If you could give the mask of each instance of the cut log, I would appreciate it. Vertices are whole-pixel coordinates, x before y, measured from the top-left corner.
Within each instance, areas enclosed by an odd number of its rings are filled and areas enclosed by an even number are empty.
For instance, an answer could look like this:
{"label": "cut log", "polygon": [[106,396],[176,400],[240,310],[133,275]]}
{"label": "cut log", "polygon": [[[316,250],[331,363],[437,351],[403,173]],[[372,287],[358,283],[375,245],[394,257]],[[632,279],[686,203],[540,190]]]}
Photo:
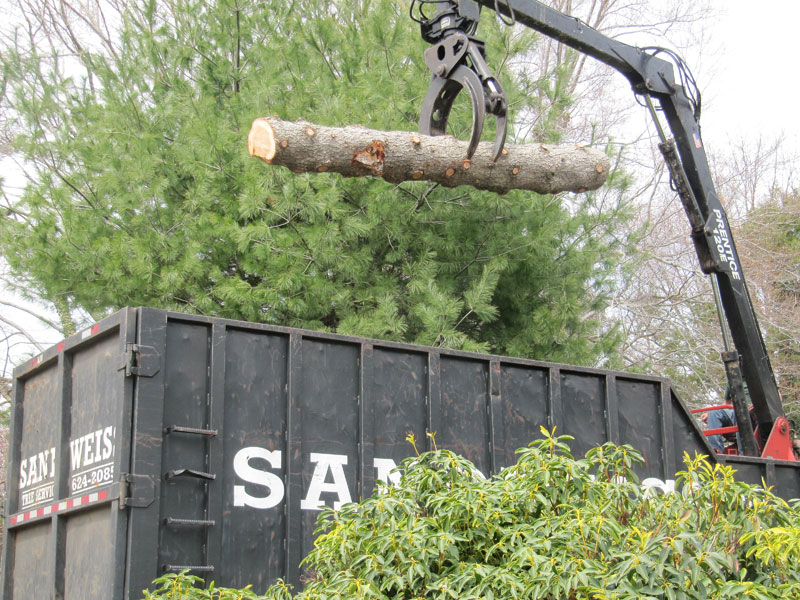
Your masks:
{"label": "cut log", "polygon": [[529,190],[544,194],[566,191],[582,192],[599,188],[605,181],[609,170],[609,158],[599,150],[576,145],[508,144],[497,162],[492,161],[492,142],[480,143],[471,161],[466,158],[467,142],[457,140],[451,136],[428,136],[402,131],[380,131],[357,126],[335,127],[320,126],[303,121],[287,121],[274,118],[258,118],[253,122],[248,139],[249,153],[270,164],[286,167],[295,172],[335,172],[348,177],[375,176],[396,184],[406,181],[427,180],[451,187],[466,185],[503,194],[513,189]]}

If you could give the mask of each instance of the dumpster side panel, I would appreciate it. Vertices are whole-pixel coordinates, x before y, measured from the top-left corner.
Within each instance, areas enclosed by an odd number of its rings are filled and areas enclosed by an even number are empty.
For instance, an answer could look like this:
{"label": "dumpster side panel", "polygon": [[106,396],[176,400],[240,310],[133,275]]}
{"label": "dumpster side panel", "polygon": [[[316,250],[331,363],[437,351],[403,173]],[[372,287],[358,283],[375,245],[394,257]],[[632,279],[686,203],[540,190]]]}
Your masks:
{"label": "dumpster side panel", "polygon": [[684,452],[693,458],[697,453],[712,457],[715,453],[699,429],[696,421],[673,392],[671,396],[673,412],[673,424],[671,438],[666,441],[674,447],[674,458],[671,471],[673,473],[684,470]]}
{"label": "dumpster side panel", "polygon": [[575,438],[569,442],[574,456],[583,456],[586,451],[603,443],[609,439],[607,433],[605,425],[605,378],[596,374],[586,374],[561,371],[561,400],[563,415],[563,424],[555,433],[565,433]]}
{"label": "dumpster side panel", "polygon": [[12,598],[19,599],[49,598],[52,593],[50,578],[47,567],[51,527],[51,523],[47,521],[26,527],[14,533],[12,539],[5,541],[14,545],[14,559],[12,575]]}
{"label": "dumpster side panel", "polygon": [[14,369],[14,431],[11,443],[11,484],[5,524],[6,538],[3,559],[3,592],[8,600],[28,598],[69,598],[102,599],[122,596],[127,516],[118,506],[123,489],[119,481],[128,457],[132,381],[125,378],[125,347],[133,335],[133,310],[124,310],[76,334]]}
{"label": "dumpster side panel", "polygon": [[[302,376],[297,397],[291,399],[299,416],[299,435],[295,436],[288,450],[294,463],[294,470],[302,472],[301,489],[296,490],[295,498],[300,498],[300,553],[304,556],[313,548],[314,531],[319,512],[323,506],[337,507],[357,499],[359,468],[359,407],[360,380],[359,365],[359,345],[306,338],[302,342]],[[297,520],[297,504],[289,506],[290,518]]]}
{"label": "dumpster side panel", "polygon": [[489,440],[488,398],[488,365],[487,361],[455,359],[443,356],[441,360],[441,392],[439,429],[434,431],[436,444],[441,448],[446,448],[469,459],[481,473],[487,476],[492,474]]}
{"label": "dumpster side panel", "polygon": [[119,423],[123,400],[124,388],[120,381],[121,375],[118,369],[121,356],[118,337],[109,336],[73,354],[71,374],[71,406],[68,429],[69,447],[64,449],[69,452],[69,494],[82,494],[118,480],[120,471],[118,449],[128,432],[119,432]]}
{"label": "dumpster side panel", "polygon": [[21,439],[19,445],[19,464],[18,471],[12,474],[13,479],[8,482],[10,512],[23,511],[52,502],[55,496],[55,481],[57,466],[58,441],[61,428],[58,393],[60,380],[57,362],[23,381],[23,406],[21,418]]}
{"label": "dumpster side panel", "polygon": [[[428,426],[428,382],[427,355],[419,352],[406,352],[385,348],[370,348],[366,354],[372,365],[364,363],[364,396],[365,410],[364,437],[365,457],[363,491],[368,494],[377,478],[387,481],[389,476],[388,471],[392,465],[399,465],[402,460],[413,454],[411,445],[406,439],[411,433],[419,447],[426,448],[426,433]],[[368,448],[373,460],[366,460]]]}
{"label": "dumpster side panel", "polygon": [[766,473],[763,464],[751,461],[746,462],[737,459],[733,460],[728,460],[725,462],[737,470],[737,479],[756,485],[761,485],[766,479]]}
{"label": "dumpster side panel", "polygon": [[503,364],[501,368],[502,394],[501,412],[502,416],[502,430],[504,454],[498,466],[502,468],[514,464],[517,459],[515,453],[517,449],[526,447],[532,441],[541,437],[541,427],[548,427],[549,370],[545,368],[508,364]]}
{"label": "dumpster side panel", "polygon": [[114,575],[117,570],[117,558],[114,545],[115,538],[113,529],[115,524],[111,511],[117,509],[106,506],[102,506],[98,508],[73,514],[66,518],[65,553],[69,560],[64,572],[64,600],[84,600],[88,598],[114,598]]}
{"label": "dumpster side panel", "polygon": [[170,428],[180,427],[201,430],[208,428],[209,406],[210,328],[207,324],[173,321],[168,325],[166,337],[164,402],[163,425],[161,505],[160,522],[165,525],[161,528],[159,543],[159,565],[162,571],[178,571],[187,566],[206,567],[206,531],[205,527],[176,524],[184,520],[197,521],[206,519],[208,487],[212,481],[196,474],[208,474],[207,437]]}
{"label": "dumpster side panel", "polygon": [[662,438],[660,402],[660,384],[647,381],[618,378],[616,384],[618,396],[620,444],[629,444],[641,452],[645,461],[640,476],[662,478],[671,475],[666,473],[664,462],[664,442]]}
{"label": "dumpster side panel", "polygon": [[775,471],[774,476],[771,480],[770,484],[774,486],[773,492],[784,498],[800,498],[800,478],[797,474],[798,468],[796,465],[789,463],[777,463],[774,467]]}
{"label": "dumpster side panel", "polygon": [[224,487],[221,521],[223,530],[221,563],[217,580],[220,585],[226,586],[235,582],[247,581],[261,591],[270,583],[283,576],[286,568],[284,542],[286,536],[285,497],[283,475],[286,441],[288,336],[241,329],[228,329],[225,341],[226,347],[225,359],[224,456],[225,469],[220,482]]}

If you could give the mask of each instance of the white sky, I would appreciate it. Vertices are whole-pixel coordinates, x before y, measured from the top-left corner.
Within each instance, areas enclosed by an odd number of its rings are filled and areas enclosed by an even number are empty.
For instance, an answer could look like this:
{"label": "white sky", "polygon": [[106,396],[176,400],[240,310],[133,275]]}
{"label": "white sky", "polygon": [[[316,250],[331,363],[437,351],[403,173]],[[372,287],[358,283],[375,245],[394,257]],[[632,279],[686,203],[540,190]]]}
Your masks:
{"label": "white sky", "polygon": [[719,46],[721,51],[710,51],[701,56],[691,56],[689,51],[685,51],[685,58],[694,71],[703,96],[703,113],[701,117],[703,136],[707,146],[717,147],[727,141],[728,136],[756,139],[761,135],[772,138],[785,133],[787,145],[796,154],[800,154],[800,116],[798,112],[800,85],[800,68],[798,62],[800,35],[800,0],[713,0],[721,13],[719,18],[709,25],[711,37],[711,48]]}
{"label": "white sky", "polygon": [[[691,47],[680,51],[694,73],[703,98],[702,128],[705,145],[710,152],[723,152],[727,143],[741,139],[756,140],[761,135],[768,141],[784,134],[786,150],[800,157],[800,117],[798,113],[798,97],[800,90],[800,69],[798,63],[800,32],[800,0],[711,0],[719,13],[718,17],[706,24],[707,39],[702,50]],[[22,313],[4,309],[2,314],[41,334],[40,341],[47,345],[57,342],[58,335],[46,332]],[[7,292],[0,291],[0,298],[7,297]],[[627,86],[622,79],[620,86]]]}

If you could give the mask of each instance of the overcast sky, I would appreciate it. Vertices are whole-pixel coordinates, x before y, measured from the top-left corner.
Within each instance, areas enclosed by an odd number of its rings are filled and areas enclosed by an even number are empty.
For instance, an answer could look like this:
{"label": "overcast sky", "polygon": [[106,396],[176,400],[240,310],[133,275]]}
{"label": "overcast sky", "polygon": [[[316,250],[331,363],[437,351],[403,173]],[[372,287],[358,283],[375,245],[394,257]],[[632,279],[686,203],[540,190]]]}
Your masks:
{"label": "overcast sky", "polygon": [[785,133],[788,145],[796,154],[800,153],[800,116],[798,112],[800,85],[800,68],[798,64],[798,43],[800,39],[800,0],[713,0],[720,12],[719,18],[709,24],[711,38],[709,45],[712,49],[701,56],[690,56],[691,50],[685,52],[685,57],[694,71],[703,95],[703,111],[701,122],[706,145],[717,146],[725,142],[728,135],[757,139],[760,134],[771,137]]}

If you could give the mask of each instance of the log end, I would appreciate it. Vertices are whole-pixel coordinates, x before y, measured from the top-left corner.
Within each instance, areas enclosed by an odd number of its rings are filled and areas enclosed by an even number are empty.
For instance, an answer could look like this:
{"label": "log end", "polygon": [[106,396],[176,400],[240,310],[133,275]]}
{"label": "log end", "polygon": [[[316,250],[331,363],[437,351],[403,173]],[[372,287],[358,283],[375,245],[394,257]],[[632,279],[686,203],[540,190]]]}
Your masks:
{"label": "log end", "polygon": [[248,137],[248,151],[251,156],[255,156],[268,163],[271,163],[276,153],[277,148],[276,139],[273,127],[266,118],[258,118],[253,121]]}

